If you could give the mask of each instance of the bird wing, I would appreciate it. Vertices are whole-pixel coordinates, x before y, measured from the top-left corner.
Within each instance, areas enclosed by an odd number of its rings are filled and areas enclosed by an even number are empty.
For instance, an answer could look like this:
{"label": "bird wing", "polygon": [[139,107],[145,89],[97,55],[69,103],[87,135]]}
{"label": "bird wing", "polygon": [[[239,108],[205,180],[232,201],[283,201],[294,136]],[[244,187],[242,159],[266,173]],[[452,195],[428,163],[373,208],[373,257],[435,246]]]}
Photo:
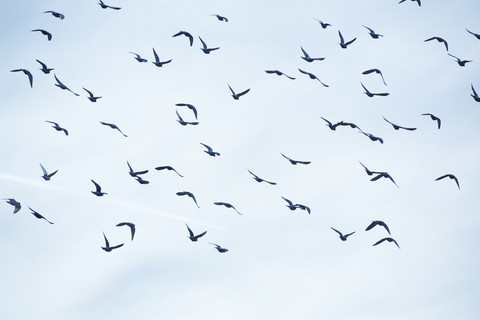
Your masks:
{"label": "bird wing", "polygon": [[387,238],[384,238],[380,240],[373,244],[373,246],[375,246],[385,241]]}
{"label": "bird wing", "polygon": [[196,239],[197,237],[197,239],[203,236],[208,232],[206,231],[203,232],[195,236]]}
{"label": "bird wing", "polygon": [[186,225],[186,226],[188,230],[190,237],[194,237],[194,234],[187,224]]}
{"label": "bird wing", "polygon": [[362,82],[361,81],[361,85],[366,92],[367,94],[371,94],[369,90],[364,86]]}
{"label": "bird wing", "polygon": [[90,181],[95,185],[96,191],[97,192],[101,192],[101,188],[100,185],[93,180]]}
{"label": "bird wing", "polygon": [[347,46],[354,42],[356,39],[356,38],[353,39],[345,43],[345,46]]}
{"label": "bird wing", "polygon": [[159,63],[159,57],[154,48],[152,48],[153,50],[153,52],[156,63]]}
{"label": "bird wing", "polygon": [[344,39],[340,31],[341,30],[338,31],[340,39],[340,42],[343,46],[345,44],[344,41]]}
{"label": "bird wing", "polygon": [[47,171],[46,170],[40,162],[40,166],[42,170],[44,175],[48,175]]}
{"label": "bird wing", "polygon": [[341,238],[343,235],[341,232],[332,227],[330,228],[335,231],[337,233],[338,233]]}
{"label": "bird wing", "polygon": [[286,198],[282,196],[281,198],[285,200],[290,206],[293,205],[293,202]]}
{"label": "bird wing", "polygon": [[250,91],[250,88],[246,90],[237,94],[237,97],[243,96],[244,95]]}
{"label": "bird wing", "polygon": [[85,88],[83,88],[90,96],[91,97],[93,98],[95,96],[91,93],[93,92],[91,92]]}
{"label": "bird wing", "polygon": [[203,143],[200,143],[205,147],[205,149],[206,147],[208,152],[212,152],[213,150],[211,147]]}
{"label": "bird wing", "polygon": [[436,181],[441,180],[447,177],[449,177],[449,174],[444,174],[446,175],[441,176],[434,180]]}
{"label": "bird wing", "polygon": [[198,37],[200,40],[204,49],[207,49],[207,45],[206,44],[199,35]]}
{"label": "bird wing", "polygon": [[369,29],[370,34],[375,34],[374,30],[364,25],[362,26],[365,27],[368,31]]}
{"label": "bird wing", "polygon": [[180,122],[184,122],[184,121],[178,112],[179,111],[176,111],[177,117],[178,117]]}
{"label": "bird wing", "polygon": [[307,52],[302,48],[304,47],[301,47],[301,49],[306,59],[309,59],[310,57]]}

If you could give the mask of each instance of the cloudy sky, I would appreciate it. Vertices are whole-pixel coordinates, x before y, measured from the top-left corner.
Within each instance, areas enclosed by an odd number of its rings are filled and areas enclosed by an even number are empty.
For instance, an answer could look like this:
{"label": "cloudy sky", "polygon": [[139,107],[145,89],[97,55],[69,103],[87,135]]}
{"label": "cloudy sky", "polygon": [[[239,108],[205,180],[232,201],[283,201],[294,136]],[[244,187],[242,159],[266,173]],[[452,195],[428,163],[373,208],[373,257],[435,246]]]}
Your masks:
{"label": "cloudy sky", "polygon": [[[480,92],[480,42],[464,28],[480,34],[479,1],[424,0],[420,8],[415,2],[387,0],[289,1],[189,1],[113,0],[105,2],[122,10],[103,9],[94,1],[6,1],[0,10],[1,73],[0,135],[2,143],[0,198],[15,198],[23,207],[17,214],[4,200],[0,204],[0,253],[0,301],[2,319],[273,319],[479,319],[479,228],[480,155],[478,123],[480,105],[471,96],[471,83]],[[322,119],[351,122],[384,140],[383,145],[346,126],[331,131]],[[401,250],[392,243],[372,244],[389,235],[382,227],[364,231],[373,220],[386,221]],[[192,111],[175,103],[191,103],[198,109],[198,126],[180,126],[175,110],[187,121],[195,121]],[[373,171],[388,171],[400,188],[387,179],[371,181],[359,161]],[[436,35],[448,41],[449,53],[472,62],[461,68],[438,41],[423,41]],[[127,160],[135,170],[150,170],[143,178],[151,183],[142,186],[128,174]],[[282,196],[311,208],[311,212],[288,209]],[[208,231],[197,243],[189,241],[186,223],[197,233]],[[132,242],[128,228],[115,226],[122,221],[135,223],[137,231]],[[364,94],[361,82],[372,92],[389,92],[389,96],[371,98]],[[198,35],[211,47],[221,47],[208,55],[202,53]],[[173,60],[159,69],[152,64],[154,47],[162,61]],[[301,46],[312,56],[326,59],[309,63],[301,59]],[[339,29],[347,40],[357,38],[346,50],[339,47]],[[182,29],[195,36],[192,48],[185,37],[171,37]],[[312,161],[309,165],[291,165],[280,153],[295,159]],[[124,243],[123,247],[106,253],[103,232],[112,245]],[[232,98],[227,83],[236,91],[251,90],[237,101]],[[80,97],[56,87],[54,74]],[[43,179],[39,162],[50,172],[58,170],[49,182]],[[416,127],[415,131],[395,130],[382,117],[405,127]],[[96,198],[91,178],[109,194]],[[200,142],[211,146],[222,155],[210,158]],[[459,178],[460,191],[452,179],[434,180],[448,172]],[[377,74],[362,75],[365,69],[380,68],[387,86]],[[442,119],[442,129],[421,113],[431,113]],[[95,104],[89,101],[83,87],[102,97]],[[190,198],[175,195],[182,190],[195,194],[200,210]],[[348,233],[355,231],[344,243],[330,227]],[[32,71],[33,89],[24,73],[9,71],[21,68]],[[70,135],[55,131],[46,120],[58,122]],[[56,70],[43,75],[36,58]],[[64,13],[64,21],[43,13],[48,9]],[[278,69],[296,80],[265,73],[269,69]],[[299,72],[298,68],[313,73],[329,88]],[[212,202],[231,202],[242,215]],[[172,165],[183,177],[154,167]],[[40,213],[55,224],[34,218],[28,207]],[[249,171],[278,185],[255,182]],[[115,123],[128,137],[99,123]],[[31,29],[45,29],[53,35],[52,41]],[[385,36],[373,40],[364,25]],[[150,62],[138,63],[130,52],[138,53]],[[209,241],[230,250],[219,254]],[[313,17],[332,24],[324,30]],[[226,24],[211,14],[219,14],[229,19]]]}

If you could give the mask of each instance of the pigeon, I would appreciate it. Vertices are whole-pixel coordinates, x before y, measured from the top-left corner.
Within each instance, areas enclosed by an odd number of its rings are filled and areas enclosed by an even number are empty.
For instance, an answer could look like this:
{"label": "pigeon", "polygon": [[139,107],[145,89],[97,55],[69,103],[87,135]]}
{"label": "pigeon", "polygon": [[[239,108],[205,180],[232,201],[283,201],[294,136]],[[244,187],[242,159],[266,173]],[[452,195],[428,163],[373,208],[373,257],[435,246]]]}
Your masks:
{"label": "pigeon", "polygon": [[285,158],[293,165],[302,164],[306,165],[312,163],[309,161],[302,161],[294,160],[286,156],[282,153],[280,154]]}
{"label": "pigeon", "polygon": [[354,232],[347,234],[344,235],[339,231],[332,227],[330,228],[335,231],[335,232],[339,234],[339,236],[342,241],[346,241],[348,237],[354,234],[356,232]]}
{"label": "pigeon", "polygon": [[99,96],[94,96],[92,92],[91,92],[85,88],[83,88],[89,95],[89,97],[86,97],[92,102],[96,102],[98,98],[99,99],[103,97]]}
{"label": "pigeon", "polygon": [[5,198],[1,200],[6,200],[7,203],[15,207],[13,212],[14,214],[18,212],[21,208],[21,203],[12,198]]}
{"label": "pigeon", "polygon": [[189,238],[192,242],[196,242],[200,237],[204,236],[207,232],[208,231],[205,231],[197,235],[194,235],[193,231],[192,231],[188,225],[189,224],[186,224],[189,234]]}
{"label": "pigeon", "polygon": [[383,177],[383,178],[387,178],[391,180],[397,187],[399,187],[394,180],[390,175],[389,173],[385,172],[375,172],[376,176],[369,180],[371,181],[375,181]]}
{"label": "pigeon", "polygon": [[345,49],[352,43],[357,39],[355,38],[347,42],[345,42],[343,37],[340,31],[338,31],[340,39],[340,41],[339,45],[344,49]]}
{"label": "pigeon", "polygon": [[229,250],[227,249],[222,247],[216,244],[212,243],[209,244],[211,244],[216,247],[214,248],[218,250],[218,252],[223,253],[227,252]]}
{"label": "pigeon", "polygon": [[375,246],[385,241],[392,242],[394,242],[400,250],[400,248],[397,242],[397,241],[390,237],[386,237],[388,238],[384,238],[380,240],[373,244],[373,246]]}
{"label": "pigeon", "polygon": [[196,206],[200,209],[200,208],[196,200],[194,195],[190,192],[186,191],[181,191],[176,193],[179,196],[185,196],[185,195],[191,198],[195,202]]}
{"label": "pigeon", "polygon": [[471,88],[473,92],[474,93],[470,95],[474,98],[474,99],[476,102],[480,102],[480,97],[475,90],[473,86],[473,84],[471,84]]}
{"label": "pigeon", "polygon": [[239,215],[242,215],[234,206],[229,203],[223,202],[214,202],[215,205],[219,205],[220,207],[220,205],[225,206],[225,207],[234,209]]}
{"label": "pigeon", "polygon": [[379,37],[383,37],[383,35],[375,33],[375,31],[368,27],[364,25],[362,26],[364,27],[369,31],[369,35],[374,39],[378,39]]}
{"label": "pigeon", "polygon": [[91,180],[93,184],[94,184],[96,189],[95,191],[91,191],[93,194],[99,197],[104,196],[102,195],[107,195],[107,193],[101,191],[101,188],[99,184],[97,183],[92,179],[93,180]]}
{"label": "pigeon", "polygon": [[41,29],[35,29],[30,31],[35,32],[40,32],[44,35],[47,36],[48,41],[51,41],[52,37],[52,34],[49,32],[45,30]]}
{"label": "pigeon", "polygon": [[172,59],[165,61],[160,61],[159,57],[154,48],[153,47],[153,52],[155,60],[155,62],[152,62],[155,66],[160,67],[161,67],[165,64],[171,63]]}
{"label": "pigeon", "polygon": [[331,130],[335,131],[337,126],[339,125],[337,124],[333,124],[328,120],[322,117],[320,118],[327,122],[327,123],[326,127],[327,125]]}
{"label": "pigeon", "polygon": [[[421,4],[421,0],[410,0],[412,1],[416,1],[420,8]],[[399,4],[406,1],[407,0],[401,0],[399,3]]]}
{"label": "pigeon", "polygon": [[301,56],[302,59],[308,62],[319,61],[321,61],[325,59],[324,57],[320,58],[311,58],[308,54],[303,48],[304,47],[301,47],[302,53],[303,51],[304,56]]}
{"label": "pigeon", "polygon": [[319,81],[324,87],[328,87],[330,86],[326,84],[321,81],[317,76],[313,74],[300,69],[297,69],[302,73],[307,75],[311,78],[309,79],[315,80],[315,79]]}
{"label": "pigeon", "polygon": [[213,157],[221,155],[220,154],[220,153],[213,151],[213,149],[209,146],[203,143],[199,143],[201,144],[208,150],[204,150],[204,152]]}
{"label": "pigeon", "polygon": [[115,10],[119,10],[122,8],[118,7],[115,7],[104,4],[105,3],[101,0],[99,0],[99,3],[98,4],[104,9],[110,8],[111,9]]}
{"label": "pigeon", "polygon": [[140,171],[134,172],[132,168],[128,161],[127,160],[127,164],[129,168],[129,172],[130,176],[135,178],[136,177],[139,175],[145,174],[148,173],[149,170]]}
{"label": "pigeon", "polygon": [[36,59],[37,62],[41,64],[42,68],[39,69],[45,74],[49,74],[53,69],[54,71],[54,68],[48,68],[47,65],[40,61],[41,60]]}
{"label": "pigeon", "polygon": [[116,225],[117,227],[124,226],[128,226],[130,228],[131,234],[131,240],[133,241],[136,229],[135,228],[135,224],[130,222],[121,222]]}
{"label": "pigeon", "polygon": [[448,45],[447,41],[442,38],[438,37],[435,36],[425,40],[423,41],[425,42],[433,40],[437,40],[439,42],[444,43],[445,47],[446,47],[446,51],[448,51]]}
{"label": "pigeon", "polygon": [[456,183],[459,190],[460,190],[459,182],[457,178],[452,174],[446,174],[442,176],[441,176],[434,180],[436,181],[441,180],[448,177],[448,178],[453,179]]}
{"label": "pigeon", "polygon": [[58,123],[51,121],[46,120],[47,123],[50,123],[54,125],[52,127],[57,131],[63,131],[68,137],[68,133],[67,129],[60,127]]}
{"label": "pigeon", "polygon": [[28,76],[29,82],[32,89],[33,87],[33,76],[29,70],[23,69],[13,69],[15,70],[10,70],[10,72],[22,72],[26,75]]}
{"label": "pigeon", "polygon": [[201,42],[203,47],[200,49],[206,54],[210,54],[211,51],[217,50],[221,47],[209,48],[208,47],[205,42],[204,42],[200,36],[197,38],[199,38]]}
{"label": "pigeon", "polygon": [[53,175],[54,175],[59,171],[57,170],[51,173],[47,173],[46,169],[45,169],[41,163],[40,162],[40,166],[43,172],[43,174],[42,178],[47,181],[49,181]]}
{"label": "pigeon", "polygon": [[39,219],[43,219],[49,223],[50,224],[54,224],[54,223],[50,221],[40,214],[31,208],[29,206],[29,210],[30,209],[32,214],[37,218]]}
{"label": "pigeon", "polygon": [[49,13],[53,15],[53,16],[62,20],[66,17],[62,14],[54,11],[48,10],[50,11],[46,11],[43,13]]}
{"label": "pigeon", "polygon": [[145,63],[149,60],[142,58],[139,54],[132,52],[128,52],[136,56],[133,58],[136,59],[138,62]]}
{"label": "pigeon", "polygon": [[380,96],[387,96],[390,94],[388,93],[371,93],[363,84],[362,82],[361,85],[365,91],[364,93],[369,97]]}
{"label": "pigeon", "polygon": [[211,16],[214,16],[220,21],[228,22],[228,18],[227,18],[223,16],[221,16],[217,14],[211,14]]}
{"label": "pigeon", "polygon": [[466,63],[472,62],[472,60],[462,60],[459,58],[449,53],[448,55],[454,58],[458,64],[459,66],[463,67],[467,64]]}
{"label": "pigeon", "polygon": [[169,166],[158,166],[160,167],[155,167],[155,170],[163,170],[174,171],[178,176],[183,177],[183,176],[176,171],[173,167]]}
{"label": "pigeon", "polygon": [[177,110],[176,113],[178,118],[177,122],[178,122],[182,125],[184,126],[189,125],[197,125],[200,123],[198,122],[187,122],[183,120],[183,119],[178,112]]}
{"label": "pigeon", "polygon": [[109,123],[107,123],[100,121],[101,124],[107,126],[111,128],[119,131],[124,137],[129,137],[123,133],[119,128],[117,125]]}
{"label": "pigeon", "polygon": [[467,32],[473,35],[478,39],[480,40],[480,34],[469,31],[467,28],[465,28]]}
{"label": "pigeon", "polygon": [[271,185],[276,185],[276,183],[274,182],[268,181],[261,178],[256,175],[249,170],[247,169],[249,173],[254,177],[252,178],[258,182],[263,182],[267,183]]}
{"label": "pigeon", "polygon": [[324,22],[318,19],[314,18],[313,19],[317,21],[318,21],[322,28],[325,29],[329,26],[331,26],[331,24],[327,23]]}
{"label": "pigeon", "polygon": [[368,137],[371,141],[379,141],[382,145],[383,143],[383,139],[379,137],[372,135],[374,134],[367,133],[363,131],[360,128],[359,130],[361,131],[358,131]]}
{"label": "pigeon", "polygon": [[378,226],[376,225],[382,226],[386,229],[389,234],[391,234],[389,229],[386,223],[382,222],[384,221],[374,220],[376,221],[372,221],[372,222],[365,230],[365,231],[369,231],[370,230],[376,226]]}
{"label": "pigeon", "polygon": [[370,69],[363,72],[361,73],[364,75],[366,75],[374,72],[375,73],[379,74],[381,77],[384,84],[387,85],[384,79],[382,72],[378,69],[374,68],[375,69]]}
{"label": "pigeon", "polygon": [[237,94],[230,86],[228,83],[227,84],[229,88],[232,93],[232,95],[233,99],[238,100],[239,100],[240,97],[244,95],[250,91],[250,88]]}
{"label": "pigeon", "polygon": [[198,115],[197,113],[197,109],[191,104],[183,103],[177,103],[176,106],[184,106],[190,109],[194,114],[196,120]]}
{"label": "pigeon", "polygon": [[431,119],[437,122],[438,129],[440,129],[441,125],[441,119],[430,113],[425,113],[421,115],[425,115],[430,116]]}
{"label": "pigeon", "polygon": [[393,123],[388,120],[384,117],[382,118],[387,122],[392,125],[395,130],[404,129],[404,130],[413,131],[417,129],[418,128],[412,128],[400,126]]}
{"label": "pigeon", "polygon": [[139,176],[137,176],[136,175],[135,180],[141,184],[149,184],[149,181],[145,180]]}
{"label": "pigeon", "polygon": [[310,208],[304,205],[300,204],[293,204],[293,202],[286,198],[282,196],[282,200],[283,198],[288,204],[289,205],[285,205],[291,210],[297,210],[295,209],[306,210],[310,215],[311,211]]}
{"label": "pigeon", "polygon": [[194,40],[192,35],[188,32],[184,31],[179,31],[179,32],[173,35],[172,37],[176,37],[182,35],[186,36],[189,40],[190,46],[194,45],[193,44],[193,40]]}
{"label": "pigeon", "polygon": [[101,247],[104,251],[109,252],[110,252],[115,249],[122,247],[124,245],[123,243],[115,246],[110,246],[109,242],[104,233],[103,233],[105,241],[105,247]]}
{"label": "pigeon", "polygon": [[291,77],[278,70],[266,70],[264,71],[268,74],[275,74],[279,76],[283,76],[282,75],[292,80],[295,80],[296,78]]}
{"label": "pigeon", "polygon": [[62,89],[62,90],[66,90],[69,91],[75,95],[75,96],[79,96],[80,95],[76,93],[71,90],[66,86],[57,78],[55,74],[54,75],[54,76],[57,82],[55,85],[56,86]]}

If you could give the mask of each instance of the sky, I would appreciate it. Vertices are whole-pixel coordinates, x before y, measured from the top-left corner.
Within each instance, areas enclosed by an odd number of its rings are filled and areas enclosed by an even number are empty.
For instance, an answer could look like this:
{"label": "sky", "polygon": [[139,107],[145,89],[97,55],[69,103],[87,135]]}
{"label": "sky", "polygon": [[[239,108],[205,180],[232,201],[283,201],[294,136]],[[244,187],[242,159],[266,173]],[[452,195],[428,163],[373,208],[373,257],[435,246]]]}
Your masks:
{"label": "sky", "polygon": [[[232,319],[478,319],[480,244],[478,119],[480,106],[471,96],[471,84],[480,92],[480,41],[464,29],[480,33],[479,1],[424,0],[420,8],[414,1],[355,1],[187,1],[113,0],[104,2],[121,10],[103,9],[94,1],[18,1],[6,2],[1,9],[0,135],[2,143],[0,198],[15,198],[23,207],[17,214],[5,200],[0,201],[0,253],[0,314],[2,319]],[[365,131],[383,139],[383,145],[346,126],[329,130],[323,119],[352,122]],[[384,220],[400,247],[388,242],[372,245],[389,234],[381,227],[364,231],[373,220]],[[198,126],[178,124],[176,110],[185,121],[196,121],[192,112],[176,103],[191,103],[198,109]],[[387,179],[371,180],[359,162],[373,171],[388,171],[399,187]],[[135,170],[150,170],[142,178],[150,182],[142,186],[128,174],[127,160]],[[472,61],[461,68],[440,42],[424,40],[436,36],[447,40],[450,54]],[[288,209],[282,197],[309,207],[312,212]],[[324,61],[307,62],[301,59],[301,46],[313,57],[325,57]],[[221,47],[207,55],[201,52],[198,35],[211,47]],[[133,242],[128,228],[115,225],[126,220],[137,225]],[[346,50],[339,47],[339,29],[347,40],[357,38]],[[125,243],[121,248],[105,253],[103,232],[112,245]],[[162,60],[173,60],[160,68],[153,65],[153,47]],[[196,242],[189,241],[186,223],[195,233],[208,232]],[[50,172],[59,170],[48,182],[42,179],[40,163]],[[186,37],[171,37],[182,29],[195,37],[191,48]],[[308,165],[291,165],[282,155],[312,162]],[[360,83],[373,92],[389,92],[388,96],[367,97]],[[415,127],[415,131],[395,130],[382,117],[402,126]],[[92,178],[109,194],[95,197]],[[80,97],[56,87],[54,75]],[[184,176],[153,169],[168,164]],[[33,89],[24,73],[9,70],[25,68],[33,74]],[[362,75],[364,70],[380,68],[387,86],[377,74]],[[228,84],[237,92],[251,89],[238,100],[233,100]],[[200,208],[189,198],[175,195],[180,191],[193,192]],[[313,73],[329,88],[299,72],[298,68]],[[103,98],[92,104],[82,87]],[[221,156],[209,157],[201,143],[211,146]],[[37,59],[56,70],[43,75]],[[257,183],[247,170],[276,184]],[[69,135],[54,130],[48,120],[68,129]],[[455,174],[461,189],[451,179],[434,180],[445,174]],[[368,26],[384,36],[373,40],[364,26]],[[422,113],[432,113],[442,120],[442,128]],[[264,72],[277,68],[295,80]],[[102,125],[99,121],[116,124],[126,135]],[[42,28],[52,33],[52,41],[32,29]],[[352,235],[343,242],[331,227]],[[63,13],[64,21],[42,12],[49,10]],[[34,218],[28,206],[55,224]],[[243,215],[214,203],[229,202]],[[138,53],[149,62],[139,64],[130,52]],[[210,242],[230,250],[220,254]],[[324,30],[314,18],[332,24]],[[213,14],[225,15],[229,22],[219,21]]]}

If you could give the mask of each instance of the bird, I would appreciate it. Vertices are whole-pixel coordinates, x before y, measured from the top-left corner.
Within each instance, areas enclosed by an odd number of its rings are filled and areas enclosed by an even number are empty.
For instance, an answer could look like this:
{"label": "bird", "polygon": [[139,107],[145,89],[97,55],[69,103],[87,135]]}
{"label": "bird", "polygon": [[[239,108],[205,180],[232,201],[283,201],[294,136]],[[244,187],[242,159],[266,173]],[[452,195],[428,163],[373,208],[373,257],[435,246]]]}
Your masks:
{"label": "bird", "polygon": [[98,98],[99,99],[103,97],[99,96],[94,96],[93,93],[85,88],[83,88],[89,95],[89,97],[86,97],[92,102],[96,102]]}
{"label": "bird", "polygon": [[101,188],[99,184],[97,183],[92,179],[91,181],[95,186],[96,190],[95,191],[91,191],[93,194],[99,197],[104,196],[102,195],[107,195],[107,193],[101,191]]}
{"label": "bird", "polygon": [[49,13],[53,15],[53,16],[62,20],[66,17],[62,14],[61,13],[49,10],[50,11],[46,11],[43,13]]}
{"label": "bird", "polygon": [[214,248],[218,250],[218,252],[223,253],[227,252],[229,250],[227,249],[222,247],[216,244],[212,243],[209,244],[211,244],[216,247]]}
{"label": "bird", "polygon": [[397,187],[399,187],[394,180],[390,175],[388,172],[375,172],[376,176],[370,179],[370,181],[375,181],[383,177],[383,178],[387,178],[391,180]]}
{"label": "bird", "polygon": [[378,220],[374,220],[376,221],[372,221],[372,223],[368,225],[365,231],[369,231],[370,230],[376,226],[379,225],[379,226],[383,226],[389,234],[391,234],[389,228],[385,222]]}
{"label": "bird", "polygon": [[149,60],[142,58],[139,54],[132,52],[128,52],[136,56],[133,58],[136,59],[138,62],[145,63]]}
{"label": "bird", "polygon": [[140,175],[148,173],[149,170],[138,171],[134,171],[128,161],[127,160],[127,164],[129,169],[129,173],[131,177],[138,177],[136,176]]}
{"label": "bird", "polygon": [[49,32],[45,30],[41,29],[35,29],[30,31],[35,32],[40,32],[47,37],[48,41],[51,41],[52,37],[52,34]]}
{"label": "bird", "polygon": [[380,96],[387,96],[390,94],[388,93],[373,93],[368,90],[363,84],[362,82],[361,84],[362,86],[365,91],[364,93],[369,97]]}
{"label": "bird", "polygon": [[159,166],[154,168],[156,169],[154,170],[163,170],[174,171],[178,176],[183,177],[183,175],[182,175],[176,171],[173,167],[169,166]]}
{"label": "bird", "polygon": [[178,122],[182,125],[184,126],[189,125],[197,125],[200,123],[198,122],[187,122],[183,120],[183,119],[178,112],[177,110],[176,113],[178,118],[177,122]]}
{"label": "bird", "polygon": [[286,156],[282,153],[280,154],[285,158],[293,165],[302,164],[307,165],[311,163],[310,161],[302,161],[294,160]]}
{"label": "bird", "polygon": [[471,88],[473,92],[474,93],[470,95],[474,98],[474,99],[476,102],[480,102],[480,97],[475,90],[473,86],[473,84],[471,84]]}
{"label": "bird", "polygon": [[193,40],[194,41],[193,37],[189,32],[183,31],[179,31],[179,32],[173,35],[172,37],[176,37],[182,35],[186,36],[189,40],[190,46],[194,45],[193,44]]}
{"label": "bird", "polygon": [[101,124],[107,126],[111,128],[119,131],[124,137],[129,137],[123,133],[119,128],[117,125],[110,123],[108,123],[100,121]]}
{"label": "bird", "polygon": [[404,129],[404,130],[413,131],[417,129],[418,128],[405,127],[397,125],[391,122],[384,117],[382,118],[387,122],[392,125],[395,130]]}
{"label": "bird", "polygon": [[441,176],[434,180],[436,181],[441,180],[448,177],[449,178],[455,181],[459,190],[460,190],[459,182],[457,178],[457,177],[452,174],[446,174]]}
{"label": "bird", "polygon": [[209,48],[208,47],[205,42],[204,42],[200,36],[197,38],[199,38],[201,42],[203,47],[200,49],[206,54],[210,54],[211,51],[217,50],[221,47]]}
{"label": "bird", "polygon": [[478,39],[480,40],[480,34],[476,33],[475,33],[471,31],[466,28],[465,28],[467,32],[473,35]]}
{"label": "bird", "polygon": [[149,181],[145,180],[139,176],[137,176],[136,175],[135,180],[141,184],[149,184]]}
{"label": "bird", "polygon": [[326,127],[327,125],[331,130],[335,131],[337,126],[339,125],[337,124],[333,124],[328,120],[322,117],[320,118],[327,122],[327,123]]}
{"label": "bird", "polygon": [[385,241],[392,242],[394,242],[397,246],[400,250],[400,248],[396,240],[390,237],[386,237],[388,238],[384,238],[380,240],[373,244],[373,246],[375,246]]}
{"label": "bird", "polygon": [[41,64],[42,68],[39,69],[45,74],[49,74],[53,69],[54,71],[54,68],[48,68],[47,65],[40,61],[41,60],[36,59],[37,62]]}
{"label": "bird", "polygon": [[282,75],[292,80],[294,80],[297,78],[291,77],[278,70],[266,70],[264,71],[268,74],[275,74],[279,76],[283,76]]}
{"label": "bird", "polygon": [[302,59],[308,62],[319,61],[321,61],[325,59],[324,57],[320,58],[311,58],[307,52],[302,48],[304,47],[301,47],[301,49],[303,53],[304,56],[301,56]]}
{"label": "bird", "polygon": [[155,60],[156,61],[152,62],[155,66],[160,67],[161,67],[165,64],[171,63],[172,59],[165,61],[160,61],[159,57],[154,48],[153,47],[153,52]]}
{"label": "bird", "polygon": [[441,125],[441,119],[430,113],[425,113],[421,115],[425,115],[430,116],[431,119],[437,122],[438,129],[440,129]]}
{"label": "bird", "polygon": [[331,26],[331,24],[327,23],[324,22],[318,19],[314,18],[312,19],[316,20],[318,23],[319,21],[319,23],[323,29],[325,29],[329,26]]}
{"label": "bird", "polygon": [[49,181],[53,175],[54,175],[59,171],[57,170],[51,173],[47,173],[46,169],[45,169],[41,163],[40,162],[40,166],[43,172],[43,174],[42,178],[47,181]]}
{"label": "bird", "polygon": [[63,131],[68,137],[68,133],[67,129],[60,127],[58,123],[51,121],[46,120],[47,123],[50,123],[54,125],[52,127],[57,131]]}
{"label": "bird", "polygon": [[250,88],[237,94],[231,87],[227,82],[227,84],[232,94],[233,99],[238,100],[239,100],[240,97],[244,95],[250,91]]}
{"label": "bird", "polygon": [[115,225],[118,227],[124,226],[128,226],[130,228],[131,234],[131,240],[133,241],[136,229],[135,226],[135,224],[130,222],[122,222]]}
{"label": "bird", "polygon": [[448,45],[447,41],[442,38],[435,36],[433,37],[432,37],[428,39],[424,40],[424,42],[427,42],[433,40],[437,40],[439,42],[444,43],[445,47],[446,47],[446,51],[448,51]]}
{"label": "bird", "polygon": [[184,103],[178,103],[175,105],[180,107],[184,106],[190,109],[194,114],[196,120],[198,116],[197,109],[192,104]]}
{"label": "bird", "polygon": [[355,38],[347,42],[345,42],[343,37],[339,29],[338,34],[339,32],[340,41],[339,45],[344,49],[345,49],[352,43],[357,39]]}
{"label": "bird", "polygon": [[185,195],[191,198],[195,202],[196,206],[200,209],[200,208],[193,193],[186,191],[179,191],[181,192],[177,192],[176,195],[181,196],[185,196]]}
{"label": "bird", "polygon": [[343,120],[335,124],[336,127],[341,126],[348,126],[352,128],[356,128],[360,129],[356,124],[348,122],[344,122]]}
{"label": "bird", "polygon": [[12,198],[5,198],[1,200],[6,200],[7,203],[15,207],[13,212],[14,214],[21,210],[21,203]]}
{"label": "bird", "polygon": [[293,204],[293,202],[286,198],[282,196],[282,200],[283,198],[288,204],[289,205],[285,205],[291,210],[295,210],[297,209],[306,210],[310,215],[311,211],[309,207],[301,204]]}
{"label": "bird", "polygon": [[33,87],[33,76],[29,70],[25,69],[12,69],[14,70],[10,70],[10,72],[22,72],[26,75],[28,76],[29,82],[32,89]]}
{"label": "bird", "polygon": [[247,169],[249,173],[254,177],[252,178],[258,182],[263,182],[267,183],[271,185],[276,185],[276,183],[274,182],[268,181],[261,178],[256,175],[249,170]]}
{"label": "bird", "polygon": [[211,16],[214,16],[220,21],[228,22],[228,18],[227,18],[223,16],[221,16],[217,14],[211,14]]}
{"label": "bird", "polygon": [[362,26],[364,27],[369,31],[369,35],[374,39],[378,39],[379,37],[383,37],[383,35],[375,33],[376,32],[372,29],[364,25]]}
{"label": "bird", "polygon": [[204,236],[207,232],[208,231],[205,231],[197,235],[194,235],[193,231],[192,231],[188,225],[187,223],[186,226],[188,230],[189,234],[189,238],[192,242],[196,242],[200,237]]}
{"label": "bird", "polygon": [[54,223],[50,221],[40,214],[31,208],[29,206],[29,210],[30,209],[32,214],[37,218],[39,219],[43,219],[49,223],[50,224],[54,224]]}
{"label": "bird", "polygon": [[104,4],[105,3],[101,0],[99,0],[99,3],[98,4],[104,9],[110,8],[111,9],[115,10],[119,10],[122,8],[118,7],[115,7]]}
{"label": "bird", "polygon": [[62,90],[66,90],[71,92],[72,93],[76,96],[78,96],[80,95],[74,92],[66,86],[57,78],[55,74],[54,75],[54,76],[57,82],[55,85],[56,86],[62,89]]}
{"label": "bird", "polygon": [[384,84],[387,85],[385,81],[382,73],[379,69],[374,68],[372,69],[367,70],[361,73],[364,75],[367,75],[371,73],[376,73],[380,75]]}
{"label": "bird", "polygon": [[218,156],[220,156],[220,153],[213,151],[213,149],[209,146],[203,143],[199,143],[201,144],[208,150],[204,150],[204,152],[213,157]]}
{"label": "bird", "polygon": [[449,53],[448,54],[448,55],[454,58],[458,64],[459,66],[463,67],[467,64],[466,63],[472,62],[472,60],[462,60],[459,58]]}
{"label": "bird", "polygon": [[297,69],[302,73],[307,75],[311,78],[310,79],[314,80],[315,79],[319,81],[324,87],[328,87],[330,86],[326,84],[321,81],[317,76],[313,74],[300,69]]}
{"label": "bird", "polygon": [[342,241],[346,241],[348,237],[354,234],[356,232],[352,232],[344,235],[345,234],[343,234],[339,231],[332,227],[330,228],[335,231],[335,232],[339,234],[339,236]]}
{"label": "bird", "polygon": [[383,143],[384,142],[382,138],[372,135],[374,134],[364,132],[363,130],[359,129],[361,131],[358,131],[368,137],[371,141],[379,141],[382,145]]}
{"label": "bird", "polygon": [[[421,0],[410,0],[413,1],[417,2],[418,5],[421,6]],[[399,4],[406,1],[407,0],[401,0],[399,3]]]}
{"label": "bird", "polygon": [[222,205],[220,206],[225,206],[225,207],[234,209],[239,215],[242,215],[234,206],[229,203],[223,202],[214,202],[214,204],[219,206]]}
{"label": "bird", "polygon": [[123,246],[124,245],[123,243],[115,246],[110,246],[109,242],[104,233],[103,234],[105,241],[105,247],[101,247],[104,251],[109,252],[110,252],[115,249],[117,249]]}

